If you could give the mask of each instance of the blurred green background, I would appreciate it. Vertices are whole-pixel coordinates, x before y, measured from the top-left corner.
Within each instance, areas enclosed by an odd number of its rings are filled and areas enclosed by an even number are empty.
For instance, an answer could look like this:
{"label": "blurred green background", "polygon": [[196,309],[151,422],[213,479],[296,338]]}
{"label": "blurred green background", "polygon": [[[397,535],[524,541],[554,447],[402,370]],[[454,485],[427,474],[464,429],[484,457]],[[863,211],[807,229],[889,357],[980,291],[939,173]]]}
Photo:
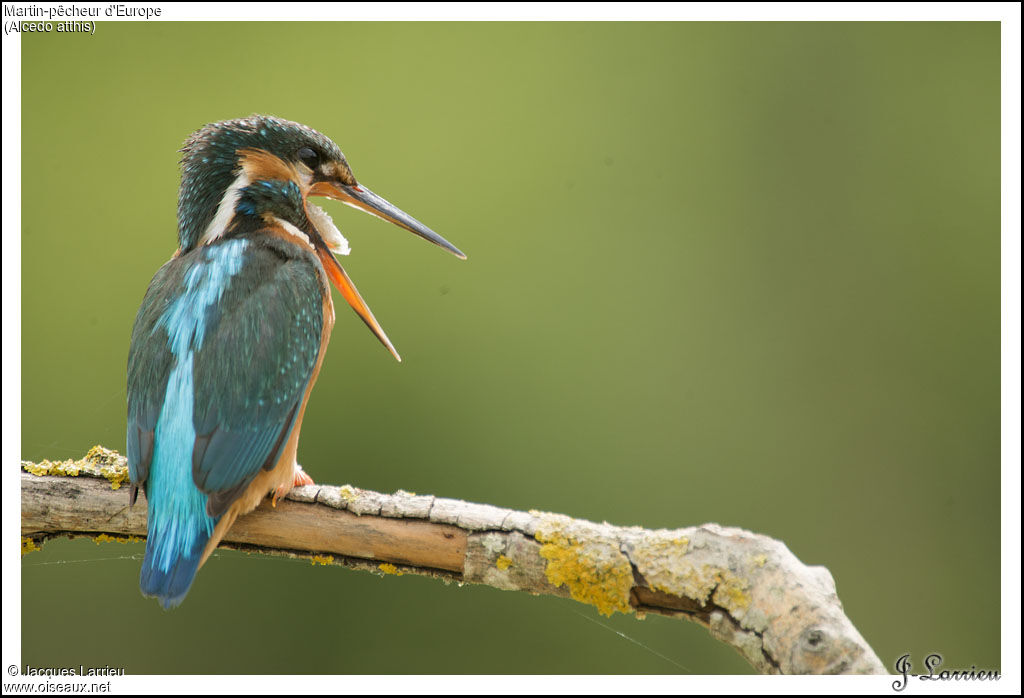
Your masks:
{"label": "blurred green background", "polygon": [[[849,617],[889,666],[901,654],[943,653],[947,666],[999,667],[999,58],[997,23],[264,23],[100,23],[95,36],[25,34],[22,38],[22,454],[29,459],[79,457],[95,442],[124,450],[126,359],[130,329],[150,277],[174,251],[178,149],[187,134],[207,122],[262,112],[306,123],[339,142],[359,179],[469,253],[464,263],[393,227],[335,203],[325,205],[354,247],[346,266],[406,361],[398,365],[341,301],[333,341],[305,420],[299,460],[318,482],[443,495],[514,508],[550,510],[614,524],[675,527],[716,520],[778,537],[804,562],[830,568]],[[751,671],[738,655],[695,625],[657,618],[605,617],[574,602],[222,552],[204,568],[183,607],[166,613],[136,588],[142,546],[56,540],[23,560],[23,663],[42,666],[111,664],[133,673],[731,673]]]}

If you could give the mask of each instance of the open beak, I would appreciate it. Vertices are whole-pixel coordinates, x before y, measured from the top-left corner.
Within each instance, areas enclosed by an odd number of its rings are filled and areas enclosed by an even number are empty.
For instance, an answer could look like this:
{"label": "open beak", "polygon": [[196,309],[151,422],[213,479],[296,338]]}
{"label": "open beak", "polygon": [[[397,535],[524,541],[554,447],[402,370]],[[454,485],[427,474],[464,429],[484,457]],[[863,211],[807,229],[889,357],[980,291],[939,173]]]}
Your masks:
{"label": "open beak", "polygon": [[[346,185],[339,182],[327,182],[322,181],[314,184],[309,191],[309,195],[319,195],[334,199],[388,221],[413,233],[445,249],[461,259],[466,259],[466,255],[453,245],[429,228],[368,189],[358,184]],[[388,350],[400,362],[401,358],[351,280],[334,255],[320,236],[316,236],[315,247],[318,256],[332,282],[349,304]]]}
{"label": "open beak", "polygon": [[339,201],[401,227],[445,249],[460,259],[466,259],[466,255],[442,237],[420,222],[363,186],[358,184],[346,185],[334,182],[317,182],[310,190],[310,194],[321,195]]}

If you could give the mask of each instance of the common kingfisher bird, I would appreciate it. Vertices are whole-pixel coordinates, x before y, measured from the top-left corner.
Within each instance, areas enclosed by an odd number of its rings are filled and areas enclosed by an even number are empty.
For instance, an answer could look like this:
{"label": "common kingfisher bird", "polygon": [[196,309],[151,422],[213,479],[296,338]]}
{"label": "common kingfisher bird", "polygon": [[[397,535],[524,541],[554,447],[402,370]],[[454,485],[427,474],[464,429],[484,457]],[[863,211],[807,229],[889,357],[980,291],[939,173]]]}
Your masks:
{"label": "common kingfisher bird", "polygon": [[397,360],[399,355],[334,254],[348,254],[350,246],[324,211],[308,200],[310,196],[326,196],[367,212],[420,236],[465,260],[465,255],[439,235],[357,182],[341,150],[332,140],[305,125],[269,116],[258,115],[205,125],[184,143],[177,216],[179,248],[152,279],[133,326],[127,372],[127,453],[133,505],[141,486],[148,501],[148,536],[139,581],[143,595],[157,598],[165,609],[181,604],[199,570],[235,521],[271,494],[275,503],[295,485],[313,483],[295,460],[304,411],[328,345],[335,318],[330,282]]}

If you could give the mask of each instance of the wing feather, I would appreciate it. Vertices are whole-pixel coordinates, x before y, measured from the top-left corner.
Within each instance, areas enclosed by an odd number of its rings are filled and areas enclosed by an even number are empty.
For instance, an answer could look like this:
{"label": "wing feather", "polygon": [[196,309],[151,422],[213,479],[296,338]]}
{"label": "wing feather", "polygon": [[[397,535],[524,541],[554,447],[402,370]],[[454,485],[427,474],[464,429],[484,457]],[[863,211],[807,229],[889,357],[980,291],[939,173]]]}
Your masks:
{"label": "wing feather", "polygon": [[[206,309],[201,330],[191,342],[194,382],[193,422],[196,436],[191,455],[192,477],[197,488],[207,495],[207,514],[217,518],[240,495],[262,468],[274,466],[293,427],[319,354],[322,331],[322,287],[314,256],[285,243],[272,240],[248,246],[242,263]],[[172,260],[155,277],[136,322],[129,359],[129,400],[128,457],[133,483],[145,483],[152,453],[152,433],[159,418],[168,379],[176,359],[166,325],[166,311],[184,292],[188,267],[217,254],[217,243]]]}

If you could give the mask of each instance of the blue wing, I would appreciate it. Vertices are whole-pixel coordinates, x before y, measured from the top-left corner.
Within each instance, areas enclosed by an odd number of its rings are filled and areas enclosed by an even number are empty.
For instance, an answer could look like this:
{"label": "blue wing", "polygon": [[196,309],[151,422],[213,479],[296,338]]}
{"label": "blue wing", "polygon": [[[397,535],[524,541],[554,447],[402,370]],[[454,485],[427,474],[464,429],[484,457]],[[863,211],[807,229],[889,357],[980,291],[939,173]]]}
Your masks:
{"label": "blue wing", "polygon": [[216,522],[259,473],[274,466],[293,427],[319,352],[322,329],[322,288],[314,257],[296,246],[264,236],[257,242],[244,238],[221,241],[173,259],[158,272],[149,289],[134,326],[128,368],[128,460],[133,487],[144,486],[149,505],[149,533],[140,582],[144,594],[160,598],[165,606],[178,604],[186,594]]}

